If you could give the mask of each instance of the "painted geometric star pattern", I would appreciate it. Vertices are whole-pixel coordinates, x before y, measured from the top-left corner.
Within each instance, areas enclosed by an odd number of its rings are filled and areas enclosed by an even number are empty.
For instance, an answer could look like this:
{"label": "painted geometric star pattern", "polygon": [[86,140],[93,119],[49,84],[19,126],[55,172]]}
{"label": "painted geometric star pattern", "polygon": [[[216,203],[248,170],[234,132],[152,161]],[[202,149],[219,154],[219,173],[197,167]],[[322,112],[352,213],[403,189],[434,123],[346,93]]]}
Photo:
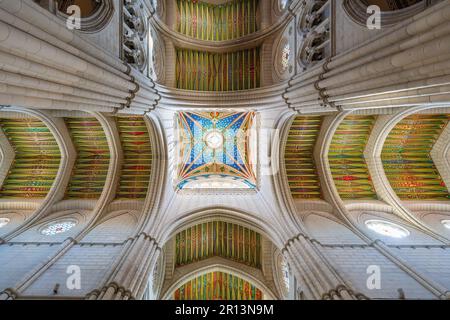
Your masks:
{"label": "painted geometric star pattern", "polygon": [[250,133],[255,120],[255,112],[179,112],[177,119],[178,124],[179,146],[178,173],[177,188],[182,189],[193,183],[210,179],[223,182],[220,187],[229,188],[237,186],[252,189],[256,187],[256,177],[253,166],[251,144]]}

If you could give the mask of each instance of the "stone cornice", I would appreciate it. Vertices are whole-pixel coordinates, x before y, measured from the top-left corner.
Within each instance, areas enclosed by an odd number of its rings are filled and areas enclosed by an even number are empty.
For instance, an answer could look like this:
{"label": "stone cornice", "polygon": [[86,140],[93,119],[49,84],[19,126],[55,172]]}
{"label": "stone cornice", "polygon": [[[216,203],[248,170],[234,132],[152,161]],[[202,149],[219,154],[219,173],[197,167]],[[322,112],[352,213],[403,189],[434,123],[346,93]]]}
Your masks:
{"label": "stone cornice", "polygon": [[286,101],[281,97],[280,93],[283,92],[287,82],[277,85],[249,90],[222,92],[192,91],[166,87],[161,85],[156,86],[162,99],[158,103],[160,108],[164,107],[171,108],[171,107],[179,109],[186,108],[247,108],[259,110],[283,107],[287,109]]}

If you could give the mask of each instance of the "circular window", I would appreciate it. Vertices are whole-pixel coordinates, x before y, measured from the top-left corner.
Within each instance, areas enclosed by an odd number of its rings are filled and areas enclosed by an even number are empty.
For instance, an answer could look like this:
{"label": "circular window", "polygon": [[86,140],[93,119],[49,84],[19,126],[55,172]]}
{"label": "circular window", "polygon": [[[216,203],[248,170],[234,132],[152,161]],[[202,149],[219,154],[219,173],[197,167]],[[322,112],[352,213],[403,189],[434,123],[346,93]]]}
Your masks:
{"label": "circular window", "polygon": [[443,225],[445,228],[450,229],[450,220],[445,220],[441,221]]}
{"label": "circular window", "polygon": [[72,228],[76,225],[76,222],[69,220],[65,221],[62,221],[50,224],[41,230],[41,233],[44,235],[51,236],[66,232]]}
{"label": "circular window", "polygon": [[1,228],[7,225],[10,221],[10,219],[6,218],[0,218],[0,228]]}
{"label": "circular window", "polygon": [[283,10],[287,8],[289,1],[290,0],[280,0],[279,3],[280,10]]}
{"label": "circular window", "polygon": [[205,137],[205,139],[207,146],[213,149],[215,149],[219,148],[223,145],[223,141],[224,139],[222,133],[216,130],[214,130],[209,132],[208,132]]}
{"label": "circular window", "polygon": [[369,220],[365,222],[367,228],[381,235],[394,238],[403,238],[409,236],[409,231],[402,227],[396,224],[387,221],[377,220]]}

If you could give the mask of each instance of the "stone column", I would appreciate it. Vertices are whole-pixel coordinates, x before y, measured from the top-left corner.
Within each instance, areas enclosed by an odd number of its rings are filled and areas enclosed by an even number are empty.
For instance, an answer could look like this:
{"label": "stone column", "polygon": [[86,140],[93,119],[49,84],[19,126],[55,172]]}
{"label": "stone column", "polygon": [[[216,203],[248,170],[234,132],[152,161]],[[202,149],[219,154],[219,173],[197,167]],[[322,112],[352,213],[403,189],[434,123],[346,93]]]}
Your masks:
{"label": "stone column", "polygon": [[448,104],[450,98],[448,82],[450,71],[450,63],[447,58],[450,51],[450,5],[449,1],[444,1],[417,15],[408,23],[402,24],[382,34],[369,43],[363,45],[351,51],[337,55],[303,73],[298,74],[291,80],[285,96],[293,109],[302,113],[311,112],[318,112],[367,108],[399,107],[426,104]]}
{"label": "stone column", "polygon": [[311,240],[303,234],[299,234],[298,236],[289,240],[282,252],[290,263],[293,271],[302,287],[301,289],[307,299],[340,300],[354,300],[367,299],[363,294],[354,292],[339,276],[331,267],[329,263],[326,259],[319,251]]}

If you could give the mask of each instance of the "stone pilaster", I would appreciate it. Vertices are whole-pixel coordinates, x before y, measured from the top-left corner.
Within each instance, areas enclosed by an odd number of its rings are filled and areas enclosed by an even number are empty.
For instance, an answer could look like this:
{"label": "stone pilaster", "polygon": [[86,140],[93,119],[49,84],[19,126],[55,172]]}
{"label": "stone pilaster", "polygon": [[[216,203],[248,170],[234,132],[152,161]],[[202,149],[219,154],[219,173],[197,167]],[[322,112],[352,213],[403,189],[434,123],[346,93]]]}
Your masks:
{"label": "stone pilaster", "polygon": [[330,266],[325,257],[321,255],[310,239],[303,234],[299,234],[297,237],[290,239],[283,250],[283,253],[290,263],[293,271],[301,285],[301,289],[306,299],[343,300],[348,300],[367,299],[364,295],[354,292],[339,276]]}
{"label": "stone pilaster", "polygon": [[155,239],[142,232],[132,245],[128,254],[123,258],[121,262],[102,288],[94,290],[85,297],[89,300],[121,300],[140,299],[143,295],[152,271],[158,259],[161,250]]}

